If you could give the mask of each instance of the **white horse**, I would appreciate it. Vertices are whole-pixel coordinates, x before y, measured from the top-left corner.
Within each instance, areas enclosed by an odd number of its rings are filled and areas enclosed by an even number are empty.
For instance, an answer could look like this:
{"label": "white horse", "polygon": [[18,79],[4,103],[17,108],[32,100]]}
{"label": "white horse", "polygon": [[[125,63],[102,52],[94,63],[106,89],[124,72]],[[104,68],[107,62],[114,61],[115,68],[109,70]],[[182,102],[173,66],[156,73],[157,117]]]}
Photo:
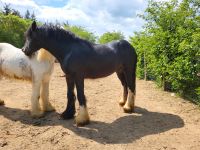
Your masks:
{"label": "white horse", "polygon": [[[47,51],[43,49],[41,49],[30,58],[25,55],[22,51],[22,50],[17,48],[10,44],[6,43],[0,43],[0,80],[2,76],[7,77],[13,79],[25,80],[33,82],[32,83],[31,108],[31,116],[36,118],[38,117],[42,117],[45,111],[51,111],[55,110],[54,108],[49,101],[49,82],[53,71],[55,58]],[[4,100],[0,100],[0,104],[4,104]],[[42,107],[40,107],[39,99],[41,99],[41,101]]]}

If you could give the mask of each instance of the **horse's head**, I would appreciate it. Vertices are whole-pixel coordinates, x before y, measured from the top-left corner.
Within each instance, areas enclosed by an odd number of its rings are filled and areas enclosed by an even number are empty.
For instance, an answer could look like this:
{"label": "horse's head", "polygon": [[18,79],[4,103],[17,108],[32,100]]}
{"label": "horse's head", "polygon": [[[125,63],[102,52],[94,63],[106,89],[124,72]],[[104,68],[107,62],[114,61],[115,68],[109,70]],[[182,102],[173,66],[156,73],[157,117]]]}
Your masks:
{"label": "horse's head", "polygon": [[35,52],[41,48],[40,46],[40,42],[38,33],[38,29],[37,25],[35,21],[33,21],[33,22],[26,32],[25,33],[25,43],[22,49],[22,51],[26,54],[24,55],[30,56]]}

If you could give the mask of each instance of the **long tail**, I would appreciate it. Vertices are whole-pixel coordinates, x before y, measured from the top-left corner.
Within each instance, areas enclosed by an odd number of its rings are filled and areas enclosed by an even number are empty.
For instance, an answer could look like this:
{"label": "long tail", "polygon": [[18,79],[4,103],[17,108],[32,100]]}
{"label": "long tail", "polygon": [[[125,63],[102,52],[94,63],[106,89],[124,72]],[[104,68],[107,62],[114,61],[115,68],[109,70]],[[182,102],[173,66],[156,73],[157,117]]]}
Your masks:
{"label": "long tail", "polygon": [[131,48],[133,52],[133,71],[132,75],[134,82],[133,80],[134,87],[134,91],[136,95],[136,76],[137,62],[137,54],[135,49],[131,44]]}

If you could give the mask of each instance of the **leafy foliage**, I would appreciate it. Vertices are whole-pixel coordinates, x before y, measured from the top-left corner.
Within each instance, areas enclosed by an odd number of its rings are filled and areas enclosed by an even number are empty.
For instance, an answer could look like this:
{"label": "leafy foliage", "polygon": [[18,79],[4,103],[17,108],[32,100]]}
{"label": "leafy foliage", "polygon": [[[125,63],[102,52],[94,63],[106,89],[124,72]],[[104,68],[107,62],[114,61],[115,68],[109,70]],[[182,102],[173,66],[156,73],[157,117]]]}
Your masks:
{"label": "leafy foliage", "polygon": [[114,32],[107,32],[105,33],[101,36],[100,37],[98,40],[98,41],[100,44],[104,44],[111,41],[116,40],[124,39],[124,35],[120,32],[112,31]]}
{"label": "leafy foliage", "polygon": [[137,73],[140,78],[144,78],[144,70],[146,70],[147,78],[156,80],[158,84],[166,90],[174,91],[184,96],[189,96],[193,99],[197,99],[200,103],[199,92],[195,92],[200,88],[200,79],[197,75],[198,72],[200,72],[200,23],[199,10],[200,6],[198,1],[192,0],[183,0],[182,2],[178,2],[178,0],[172,0],[168,2],[158,2],[150,0],[147,8],[144,15],[142,16],[147,22],[144,32],[135,33],[135,36],[131,37],[130,42],[135,46],[139,56],[138,60],[139,60]]}
{"label": "leafy foliage", "polygon": [[27,29],[31,22],[30,20],[26,20],[18,16],[12,15],[11,14],[5,15],[2,13],[0,13],[0,42],[6,42],[15,45],[17,47],[22,47],[24,43],[24,33]]}

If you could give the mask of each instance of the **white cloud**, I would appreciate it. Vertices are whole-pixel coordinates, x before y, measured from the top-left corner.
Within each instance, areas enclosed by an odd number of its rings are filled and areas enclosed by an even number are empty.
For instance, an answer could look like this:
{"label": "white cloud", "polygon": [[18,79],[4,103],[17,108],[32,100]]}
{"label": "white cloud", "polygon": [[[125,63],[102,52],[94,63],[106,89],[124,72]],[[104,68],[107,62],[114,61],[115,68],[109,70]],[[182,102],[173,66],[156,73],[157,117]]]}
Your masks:
{"label": "white cloud", "polygon": [[31,12],[36,12],[34,13],[39,14],[40,12],[40,8],[41,10],[40,6],[39,6],[32,0],[0,0],[0,7],[2,7],[6,4],[10,4],[11,8],[13,8],[20,11],[21,14],[25,14],[26,10],[29,10]]}
{"label": "white cloud", "polygon": [[0,0],[2,3],[10,4],[18,6],[31,7],[38,7],[34,1],[30,0]]}
{"label": "white cloud", "polygon": [[[132,35],[134,31],[139,31],[142,27],[143,21],[135,15],[138,13],[143,11],[146,5],[145,0],[128,0],[124,1],[120,0],[71,0],[67,1],[63,7],[55,7],[49,6],[39,5],[33,0],[0,0],[0,2],[12,4],[10,6],[24,13],[28,9],[35,12],[36,18],[41,21],[46,21],[50,22],[57,21],[61,21],[66,22],[67,20],[70,24],[82,26],[99,35],[103,34],[104,32],[116,30],[114,31],[120,31],[124,33],[126,37]],[[63,3],[63,0],[60,0],[57,2],[62,1]],[[43,4],[42,1],[39,3]],[[49,4],[50,0],[48,0]],[[2,4],[0,3],[0,7]]]}

